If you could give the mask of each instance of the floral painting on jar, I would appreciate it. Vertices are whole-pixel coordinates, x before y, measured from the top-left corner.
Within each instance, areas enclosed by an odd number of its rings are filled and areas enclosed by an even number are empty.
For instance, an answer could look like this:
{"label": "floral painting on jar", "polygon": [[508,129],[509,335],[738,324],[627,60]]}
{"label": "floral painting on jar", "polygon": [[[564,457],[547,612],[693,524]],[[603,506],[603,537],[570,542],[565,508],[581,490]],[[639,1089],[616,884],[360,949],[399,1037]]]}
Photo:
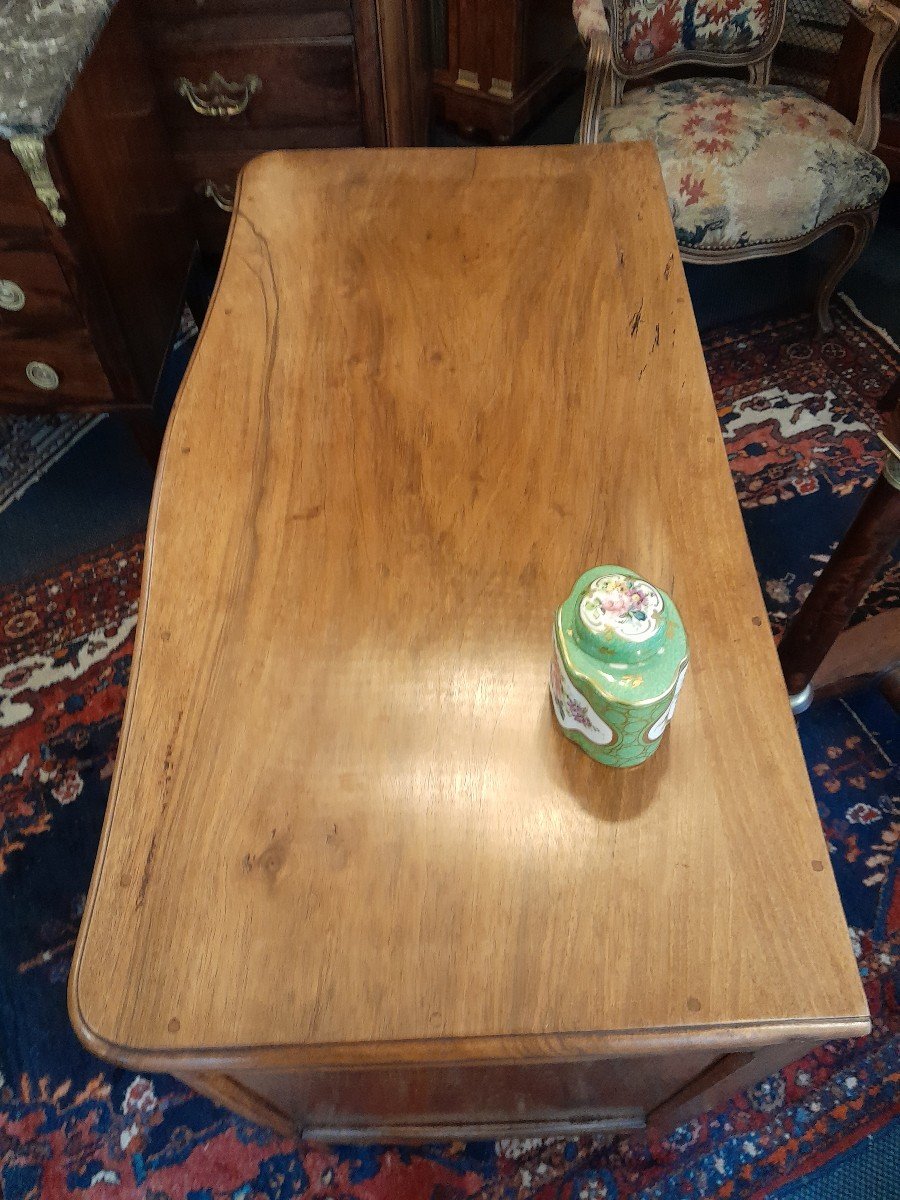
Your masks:
{"label": "floral painting on jar", "polygon": [[631,642],[642,642],[651,637],[658,629],[657,614],[662,611],[663,601],[658,591],[647,583],[634,577],[616,574],[602,576],[591,584],[580,605],[580,615],[587,628],[593,632],[615,634]]}

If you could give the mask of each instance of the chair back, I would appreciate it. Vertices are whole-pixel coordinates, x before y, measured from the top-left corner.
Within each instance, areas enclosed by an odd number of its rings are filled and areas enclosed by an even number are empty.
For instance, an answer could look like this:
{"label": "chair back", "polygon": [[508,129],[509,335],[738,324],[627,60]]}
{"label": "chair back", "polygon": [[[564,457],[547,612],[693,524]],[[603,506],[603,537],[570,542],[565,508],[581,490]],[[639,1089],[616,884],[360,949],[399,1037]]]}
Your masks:
{"label": "chair back", "polygon": [[721,68],[739,67],[769,59],[784,25],[787,0],[610,0],[609,9],[613,64],[617,72],[626,79],[644,76],[681,63],[703,64]]}

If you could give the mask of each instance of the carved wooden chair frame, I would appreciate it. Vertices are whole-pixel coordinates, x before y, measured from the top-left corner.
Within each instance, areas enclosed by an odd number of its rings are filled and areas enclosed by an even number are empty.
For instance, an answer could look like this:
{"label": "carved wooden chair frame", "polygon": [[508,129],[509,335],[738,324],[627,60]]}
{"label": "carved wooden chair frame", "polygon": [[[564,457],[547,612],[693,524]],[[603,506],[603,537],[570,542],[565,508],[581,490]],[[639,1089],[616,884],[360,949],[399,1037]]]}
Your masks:
{"label": "carved wooden chair frame", "polygon": [[[729,69],[747,67],[751,84],[762,85],[769,82],[774,51],[784,26],[787,0],[774,0],[768,27],[760,43],[746,52],[675,51],[645,63],[628,63],[621,54],[624,15],[621,0],[589,0],[590,22],[587,79],[579,135],[579,142],[595,142],[600,112],[621,103],[626,85],[675,66],[695,64]],[[837,283],[859,258],[877,221],[878,204],[867,208],[840,213],[806,234],[774,243],[760,243],[724,249],[679,247],[684,261],[709,264],[780,255],[800,249],[837,227],[844,231],[843,244],[820,285],[815,304],[815,317],[820,330],[827,333],[833,327],[828,308]],[[853,141],[864,150],[874,151],[880,128],[880,85],[883,66],[900,33],[900,7],[888,0],[842,0],[852,15],[872,33],[872,42],[862,78],[858,111],[852,134]]]}

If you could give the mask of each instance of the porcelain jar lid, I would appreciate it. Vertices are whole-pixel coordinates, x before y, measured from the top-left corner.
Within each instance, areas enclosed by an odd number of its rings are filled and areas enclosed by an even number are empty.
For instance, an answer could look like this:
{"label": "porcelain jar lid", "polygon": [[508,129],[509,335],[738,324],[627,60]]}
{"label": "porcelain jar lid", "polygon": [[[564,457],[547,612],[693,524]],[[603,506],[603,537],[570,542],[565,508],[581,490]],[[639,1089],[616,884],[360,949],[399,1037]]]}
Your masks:
{"label": "porcelain jar lid", "polygon": [[653,703],[670,690],[687,658],[687,643],[682,621],[673,600],[664,592],[628,568],[607,564],[584,572],[557,613],[557,633],[571,675],[588,680],[600,692],[612,700],[641,705]]}

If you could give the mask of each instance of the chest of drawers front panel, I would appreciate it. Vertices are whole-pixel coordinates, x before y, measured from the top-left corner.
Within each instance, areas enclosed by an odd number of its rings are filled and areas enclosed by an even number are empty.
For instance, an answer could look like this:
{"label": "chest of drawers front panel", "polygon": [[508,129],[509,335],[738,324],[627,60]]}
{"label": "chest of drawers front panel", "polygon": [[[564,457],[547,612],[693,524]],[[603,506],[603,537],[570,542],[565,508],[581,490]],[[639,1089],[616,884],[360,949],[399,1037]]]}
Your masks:
{"label": "chest of drawers front panel", "polygon": [[0,405],[12,408],[56,407],[107,408],[113,396],[81,312],[71,292],[53,248],[34,191],[7,144],[0,144],[0,194],[3,198],[3,221],[0,227]]}
{"label": "chest of drawers front panel", "polygon": [[193,199],[201,246],[212,254],[222,251],[237,176],[245,161],[272,149],[360,146],[368,142],[359,59],[360,39],[353,8],[341,0],[302,0],[297,4],[273,0],[209,0],[201,6],[159,0],[146,8],[145,37],[161,104],[182,178]]}

